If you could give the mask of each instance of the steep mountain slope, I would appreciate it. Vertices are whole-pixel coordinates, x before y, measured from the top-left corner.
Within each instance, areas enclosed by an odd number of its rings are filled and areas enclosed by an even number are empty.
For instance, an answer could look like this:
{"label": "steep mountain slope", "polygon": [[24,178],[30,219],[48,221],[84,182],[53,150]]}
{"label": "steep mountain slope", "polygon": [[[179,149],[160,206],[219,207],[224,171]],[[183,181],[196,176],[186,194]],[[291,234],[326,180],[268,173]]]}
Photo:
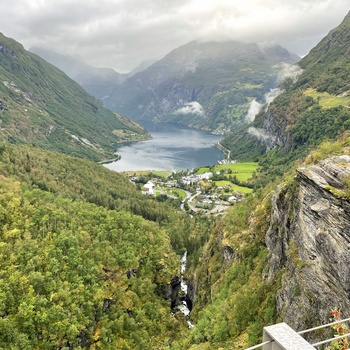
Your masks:
{"label": "steep mountain slope", "polygon": [[139,131],[112,112],[104,108],[100,102],[88,94],[76,83],[56,68],[37,56],[27,51],[18,43],[0,34],[0,113],[1,125],[0,134],[2,139],[17,143],[28,143],[44,148],[98,160],[113,156],[114,149],[113,144],[120,141],[115,134],[119,130],[130,130],[134,133]]}
{"label": "steep mountain slope", "polygon": [[[350,87],[349,83],[350,69],[350,14],[348,14],[340,25],[334,29],[305,57],[298,64],[304,70],[294,85],[290,80],[286,80],[282,86],[286,90],[283,94],[277,97],[270,105],[268,109],[262,111],[256,116],[255,120],[245,132],[235,133],[227,137],[222,143],[226,147],[232,150],[232,158],[241,158],[243,151],[239,154],[236,147],[245,151],[245,157],[256,157],[275,147],[290,151],[302,152],[309,146],[315,146],[323,140],[329,138],[333,139],[342,132],[350,127]],[[258,143],[258,147],[252,147],[252,142]]]}
{"label": "steep mountain slope", "polygon": [[[345,17],[343,21],[338,27],[334,29],[300,62],[300,66],[306,71],[302,78],[305,82],[308,81],[311,88],[317,88],[317,91],[322,92],[327,92],[330,94],[339,96],[344,95],[349,95],[350,87],[350,83],[348,78],[350,74],[350,64],[349,60],[350,50],[350,11]],[[300,82],[302,85],[303,81]]]}
{"label": "steep mountain slope", "polygon": [[64,72],[72,79],[82,86],[85,90],[95,97],[103,101],[104,99],[109,97],[116,86],[120,85],[129,75],[125,74],[121,74],[110,68],[98,68],[89,65],[80,58],[56,53],[42,48],[34,47],[29,49],[29,51],[39,56]]}
{"label": "steep mountain slope", "polygon": [[216,42],[203,43],[194,41],[174,50],[144,71],[134,75],[118,87],[110,98],[105,100],[106,106],[136,120],[170,121],[222,133],[228,131],[245,114],[252,99],[262,100],[265,93],[277,84],[277,77],[279,69],[278,64],[285,63],[294,63],[296,58],[287,51],[279,46],[262,47],[256,44],[246,44],[235,42],[220,43]]}

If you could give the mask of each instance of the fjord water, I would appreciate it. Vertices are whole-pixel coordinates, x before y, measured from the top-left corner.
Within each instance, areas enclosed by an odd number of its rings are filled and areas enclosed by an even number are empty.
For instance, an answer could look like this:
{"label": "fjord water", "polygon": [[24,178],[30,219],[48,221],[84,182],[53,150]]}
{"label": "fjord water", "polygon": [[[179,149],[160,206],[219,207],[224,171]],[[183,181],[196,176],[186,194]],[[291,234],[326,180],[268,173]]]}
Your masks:
{"label": "fjord water", "polygon": [[156,124],[147,122],[143,124],[146,129],[152,136],[151,140],[126,144],[117,149],[117,154],[121,156],[121,160],[105,165],[109,169],[117,171],[158,170],[184,170],[207,165],[214,165],[219,160],[224,158],[223,153],[214,146],[222,137],[205,132],[167,123],[160,123]]}

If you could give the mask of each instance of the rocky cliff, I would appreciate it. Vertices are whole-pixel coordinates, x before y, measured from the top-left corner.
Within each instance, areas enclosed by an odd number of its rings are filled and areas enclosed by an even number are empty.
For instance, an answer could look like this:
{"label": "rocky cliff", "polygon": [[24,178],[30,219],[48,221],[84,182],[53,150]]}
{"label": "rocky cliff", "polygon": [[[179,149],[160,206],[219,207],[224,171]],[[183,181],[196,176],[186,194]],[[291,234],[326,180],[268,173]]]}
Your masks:
{"label": "rocky cliff", "polygon": [[265,280],[270,280],[278,275],[279,271],[283,271],[282,284],[276,295],[277,312],[283,320],[296,330],[302,330],[325,322],[332,308],[341,307],[345,316],[350,310],[350,203],[345,194],[346,188],[345,182],[350,175],[350,156],[344,155],[323,160],[320,164],[298,169],[296,178],[293,184],[280,187],[272,199],[272,208],[270,220],[270,226],[266,236],[266,244],[271,254],[268,260],[268,266],[265,271]]}

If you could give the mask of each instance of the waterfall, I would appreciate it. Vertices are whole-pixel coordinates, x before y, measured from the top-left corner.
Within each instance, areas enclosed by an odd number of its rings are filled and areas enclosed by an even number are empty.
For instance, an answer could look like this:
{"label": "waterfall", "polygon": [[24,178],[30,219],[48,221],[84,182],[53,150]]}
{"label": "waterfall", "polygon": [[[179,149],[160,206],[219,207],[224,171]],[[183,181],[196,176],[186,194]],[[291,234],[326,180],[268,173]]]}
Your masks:
{"label": "waterfall", "polygon": [[182,297],[180,297],[180,300],[182,300],[182,304],[177,306],[177,309],[183,313],[183,314],[186,318],[189,328],[193,328],[194,326],[190,318],[190,311],[187,304],[186,299],[188,287],[184,279],[184,274],[186,269],[187,257],[187,251],[186,251],[181,258],[181,268],[180,281],[181,293]]}

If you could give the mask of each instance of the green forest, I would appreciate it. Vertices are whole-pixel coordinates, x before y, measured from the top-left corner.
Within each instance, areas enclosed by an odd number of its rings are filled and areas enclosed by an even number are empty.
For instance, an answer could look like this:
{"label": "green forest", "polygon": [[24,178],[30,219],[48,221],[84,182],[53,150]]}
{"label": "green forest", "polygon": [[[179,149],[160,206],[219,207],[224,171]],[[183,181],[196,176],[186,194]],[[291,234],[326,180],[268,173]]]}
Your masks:
{"label": "green forest", "polygon": [[126,177],[89,161],[29,147],[1,144],[1,167],[0,193],[1,223],[1,270],[0,343],[9,349],[70,349],[86,348],[107,349],[166,348],[187,328],[185,320],[179,314],[171,315],[171,281],[180,274],[180,255],[185,249],[196,250],[207,237],[211,225],[204,218],[192,220],[182,212],[153,198],[142,196]]}

